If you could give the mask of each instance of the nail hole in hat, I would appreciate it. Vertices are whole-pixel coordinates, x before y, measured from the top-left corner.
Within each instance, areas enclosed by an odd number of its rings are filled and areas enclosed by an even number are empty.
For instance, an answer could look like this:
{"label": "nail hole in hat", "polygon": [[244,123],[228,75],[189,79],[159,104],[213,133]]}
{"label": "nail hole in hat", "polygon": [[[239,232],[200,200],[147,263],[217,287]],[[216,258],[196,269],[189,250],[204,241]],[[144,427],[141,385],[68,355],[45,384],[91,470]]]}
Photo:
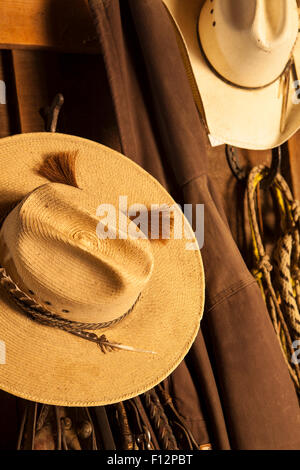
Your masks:
{"label": "nail hole in hat", "polygon": [[35,293],[31,290],[27,291],[32,295],[35,295]]}
{"label": "nail hole in hat", "polygon": [[213,22],[213,27],[217,26],[216,25],[216,21]]}
{"label": "nail hole in hat", "polygon": [[44,301],[45,304],[50,305],[51,305],[51,302],[47,301]]}
{"label": "nail hole in hat", "polygon": [[62,312],[65,313],[69,313],[69,310],[65,309],[63,309]]}
{"label": "nail hole in hat", "polygon": [[214,10],[215,9],[211,9],[210,13],[213,14]]}

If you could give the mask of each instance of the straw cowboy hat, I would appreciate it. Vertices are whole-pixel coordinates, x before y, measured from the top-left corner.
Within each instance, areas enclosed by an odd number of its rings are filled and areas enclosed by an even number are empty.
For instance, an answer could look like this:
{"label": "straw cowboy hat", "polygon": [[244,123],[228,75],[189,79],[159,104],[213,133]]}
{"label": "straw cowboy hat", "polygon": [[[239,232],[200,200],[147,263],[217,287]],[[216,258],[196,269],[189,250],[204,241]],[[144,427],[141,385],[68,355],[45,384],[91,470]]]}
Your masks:
{"label": "straw cowboy hat", "polygon": [[299,17],[296,0],[163,0],[173,20],[178,40],[188,72],[198,107],[205,121],[212,144],[219,143],[227,143],[234,146],[251,149],[266,149],[278,146],[290,138],[300,128],[300,93],[295,88],[300,65],[300,44],[298,38]]}
{"label": "straw cowboy hat", "polygon": [[[143,234],[128,212],[116,227],[97,210],[101,207],[118,207],[120,196],[128,198],[128,205],[141,204],[148,208],[153,204],[171,207],[175,202],[158,182],[140,167],[122,155],[102,145],[82,138],[52,133],[32,133],[3,138],[0,143],[0,338],[6,350],[6,364],[0,364],[0,388],[10,393],[33,401],[66,406],[84,406],[108,404],[131,398],[153,387],[169,375],[184,358],[196,337],[203,311],[204,295],[204,277],[200,250],[186,250],[186,240],[194,238],[194,233],[178,206],[173,207],[178,217],[185,222],[186,232],[185,238],[162,240],[162,233],[153,241]],[[127,223],[135,226],[133,232],[144,236],[126,237]],[[99,236],[103,232],[111,236]]]}

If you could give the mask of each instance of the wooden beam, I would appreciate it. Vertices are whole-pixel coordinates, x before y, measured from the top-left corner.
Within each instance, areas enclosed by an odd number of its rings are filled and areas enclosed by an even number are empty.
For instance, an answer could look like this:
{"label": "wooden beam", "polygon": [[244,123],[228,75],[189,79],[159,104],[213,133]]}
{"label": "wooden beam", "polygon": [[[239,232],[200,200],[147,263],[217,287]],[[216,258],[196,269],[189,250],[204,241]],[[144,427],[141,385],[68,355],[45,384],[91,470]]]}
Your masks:
{"label": "wooden beam", "polygon": [[95,30],[90,14],[87,0],[0,0],[0,49],[37,49],[54,50],[63,52],[86,53],[99,53],[100,49]]}
{"label": "wooden beam", "polygon": [[292,185],[293,192],[296,199],[300,201],[300,131],[298,131],[288,142],[290,161],[290,165]]}

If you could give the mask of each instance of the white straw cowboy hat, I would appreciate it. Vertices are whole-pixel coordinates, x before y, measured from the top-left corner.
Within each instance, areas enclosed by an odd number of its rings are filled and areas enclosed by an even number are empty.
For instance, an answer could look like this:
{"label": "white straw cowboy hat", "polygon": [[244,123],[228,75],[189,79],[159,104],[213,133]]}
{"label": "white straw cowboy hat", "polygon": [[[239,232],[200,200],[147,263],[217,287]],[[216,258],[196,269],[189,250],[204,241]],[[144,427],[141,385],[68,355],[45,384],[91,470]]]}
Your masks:
{"label": "white straw cowboy hat", "polygon": [[178,40],[190,78],[199,109],[206,123],[208,132],[212,142],[226,143],[238,147],[252,149],[266,149],[278,146],[290,138],[300,128],[300,105],[297,104],[300,97],[295,88],[300,65],[300,45],[298,39],[299,16],[298,18],[297,0],[163,0],[173,20]]}
{"label": "white straw cowboy hat", "polygon": [[[169,375],[184,358],[196,337],[203,311],[204,297],[204,277],[200,250],[186,250],[186,240],[194,238],[194,233],[177,205],[174,209],[181,220],[185,220],[186,238],[165,240],[144,238],[126,237],[119,227],[117,233],[97,211],[102,203],[118,208],[120,195],[128,197],[128,207],[133,204],[144,204],[147,208],[154,204],[174,206],[174,200],[158,182],[140,167],[122,155],[102,145],[82,138],[52,133],[34,133],[3,138],[0,142],[0,263],[0,339],[6,348],[6,364],[0,364],[0,389],[33,401],[66,406],[87,406],[108,404],[131,398],[153,387]],[[116,238],[99,236],[99,224],[104,226]],[[131,217],[125,218],[128,223],[134,223]]]}

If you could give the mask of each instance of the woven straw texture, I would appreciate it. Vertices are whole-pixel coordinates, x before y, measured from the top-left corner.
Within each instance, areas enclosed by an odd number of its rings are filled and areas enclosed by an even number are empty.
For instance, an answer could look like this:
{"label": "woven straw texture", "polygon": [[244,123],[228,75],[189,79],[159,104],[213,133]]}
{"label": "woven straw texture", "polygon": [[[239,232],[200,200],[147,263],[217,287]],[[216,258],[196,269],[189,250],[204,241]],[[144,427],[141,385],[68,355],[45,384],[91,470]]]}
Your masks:
{"label": "woven straw texture", "polygon": [[[33,322],[21,312],[2,287],[0,290],[0,340],[6,344],[6,364],[0,365],[0,388],[8,392],[27,399],[45,403],[68,406],[84,406],[101,405],[118,402],[140,394],[153,387],[169,375],[185,357],[197,334],[204,307],[204,275],[200,251],[186,251],[186,240],[171,240],[166,243],[150,242],[153,261],[150,279],[144,272],[142,277],[148,281],[143,288],[141,297],[130,314],[120,322],[102,331],[111,341],[157,352],[156,355],[138,352],[120,351],[103,354],[96,345],[60,330]],[[128,196],[128,205],[139,203],[149,207],[153,204],[164,204],[173,205],[174,201],[159,183],[141,168],[122,155],[97,143],[81,138],[60,134],[36,133],[15,136],[1,139],[0,148],[0,220],[9,214],[12,208],[34,189],[49,182],[36,171],[47,156],[57,153],[78,151],[76,162],[76,178],[80,190],[66,186],[66,193],[81,191],[80,205],[108,203],[118,207],[119,195]],[[42,242],[40,250],[32,247],[31,261],[37,272],[42,272],[43,261],[45,274],[49,268],[49,253],[55,251],[53,245]],[[60,270],[59,257],[56,264],[57,271],[53,273],[55,288],[59,292],[59,284],[66,284],[68,274],[64,265]],[[79,300],[86,302],[86,293],[79,292]],[[84,280],[80,279],[80,288],[84,289]]]}

